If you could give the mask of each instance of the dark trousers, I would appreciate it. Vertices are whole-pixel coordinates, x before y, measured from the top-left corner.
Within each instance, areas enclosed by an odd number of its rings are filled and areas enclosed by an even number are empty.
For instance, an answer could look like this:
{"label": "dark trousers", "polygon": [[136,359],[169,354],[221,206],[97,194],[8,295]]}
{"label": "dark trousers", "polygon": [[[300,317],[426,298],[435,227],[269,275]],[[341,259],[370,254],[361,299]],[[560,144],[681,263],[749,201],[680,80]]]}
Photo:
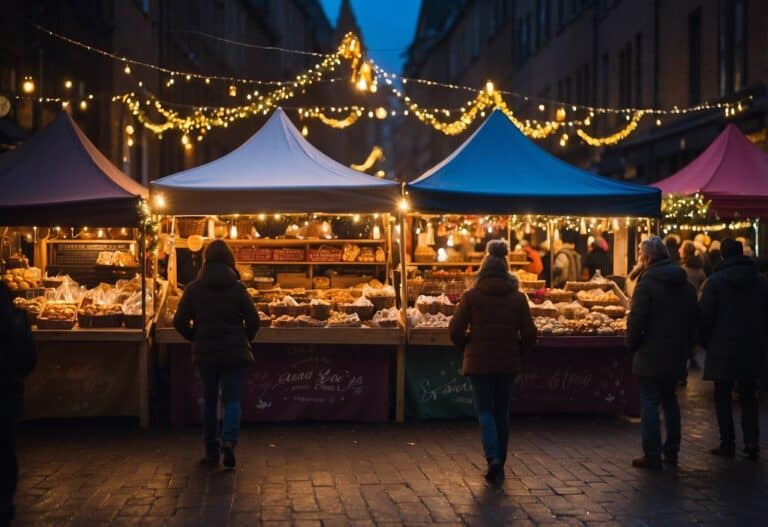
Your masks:
{"label": "dark trousers", "polygon": [[473,390],[473,398],[481,433],[481,438],[485,456],[487,461],[500,460],[503,464],[506,460],[508,445],[510,423],[509,419],[511,390],[514,380],[514,375],[470,375],[469,379]]}
{"label": "dark trousers", "polygon": [[655,460],[660,460],[662,452],[662,441],[660,423],[659,408],[663,408],[666,432],[666,439],[663,445],[663,450],[667,455],[676,456],[680,448],[681,438],[681,416],[675,390],[678,383],[678,379],[672,378],[666,379],[643,377],[638,377],[640,389],[641,410],[642,447],[646,457]]}
{"label": "dark trousers", "polygon": [[[757,446],[759,441],[759,427],[758,422],[759,412],[758,401],[756,395],[757,383],[755,378],[742,378],[735,382],[738,390],[742,416],[742,431],[745,445]],[[735,434],[732,407],[732,394],[734,386],[734,381],[715,381],[714,386],[714,397],[721,442],[726,445],[735,445]]]}
{"label": "dark trousers", "polygon": [[[207,455],[212,456],[218,455],[220,449],[221,441],[236,443],[239,435],[241,412],[241,398],[244,373],[244,367],[224,368],[208,365],[199,365],[198,371],[203,387],[204,404],[202,413],[203,431],[203,437],[206,448]],[[223,415],[221,432],[219,431],[218,408],[220,391],[223,405]]]}
{"label": "dark trousers", "polygon": [[16,454],[15,435],[14,431],[15,425],[15,418],[8,416],[0,416],[0,527],[9,525],[14,516],[14,510],[13,501],[18,479],[18,470]]}

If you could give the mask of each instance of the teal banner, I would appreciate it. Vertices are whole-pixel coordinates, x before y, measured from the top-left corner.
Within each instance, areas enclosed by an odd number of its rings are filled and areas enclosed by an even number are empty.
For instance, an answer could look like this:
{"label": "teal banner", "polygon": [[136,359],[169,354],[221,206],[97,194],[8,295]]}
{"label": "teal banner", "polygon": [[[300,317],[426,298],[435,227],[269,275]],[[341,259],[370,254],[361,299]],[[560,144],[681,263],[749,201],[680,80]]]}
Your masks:
{"label": "teal banner", "polygon": [[406,355],[406,416],[410,418],[425,419],[443,419],[474,418],[475,414],[472,402],[472,390],[468,379],[461,374],[462,354],[453,348],[441,347],[410,347]]}

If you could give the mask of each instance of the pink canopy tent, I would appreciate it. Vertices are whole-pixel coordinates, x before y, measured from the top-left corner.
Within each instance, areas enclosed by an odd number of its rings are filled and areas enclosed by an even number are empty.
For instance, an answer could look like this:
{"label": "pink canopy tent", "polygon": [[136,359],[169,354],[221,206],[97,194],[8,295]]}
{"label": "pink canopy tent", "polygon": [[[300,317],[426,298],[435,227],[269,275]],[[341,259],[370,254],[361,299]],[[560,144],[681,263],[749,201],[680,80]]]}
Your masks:
{"label": "pink canopy tent", "polygon": [[768,218],[768,154],[751,144],[734,124],[729,124],[726,128],[700,156],[675,174],[652,185],[661,190],[663,194],[692,195],[698,192],[711,202],[710,209],[721,218]]}

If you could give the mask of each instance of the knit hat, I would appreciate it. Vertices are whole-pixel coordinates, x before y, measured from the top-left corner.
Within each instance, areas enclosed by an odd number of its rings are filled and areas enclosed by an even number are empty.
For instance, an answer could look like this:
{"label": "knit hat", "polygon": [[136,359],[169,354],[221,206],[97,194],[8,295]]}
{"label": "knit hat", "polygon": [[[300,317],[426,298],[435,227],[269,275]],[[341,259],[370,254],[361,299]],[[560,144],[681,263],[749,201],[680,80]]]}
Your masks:
{"label": "knit hat", "polygon": [[489,241],[486,246],[486,254],[480,266],[480,274],[509,274],[509,264],[507,258],[509,252],[509,248],[505,240],[500,239]]}
{"label": "knit hat", "polygon": [[235,267],[235,258],[229,246],[222,240],[214,240],[207,248],[205,252],[205,263],[218,262],[224,263],[233,268]]}
{"label": "knit hat", "polygon": [[597,237],[594,242],[595,245],[605,252],[607,252],[609,248],[608,242],[603,238],[601,237]]}
{"label": "knit hat", "polygon": [[742,243],[731,238],[727,238],[721,241],[721,254],[724,260],[732,257],[741,256],[744,254],[744,251]]}

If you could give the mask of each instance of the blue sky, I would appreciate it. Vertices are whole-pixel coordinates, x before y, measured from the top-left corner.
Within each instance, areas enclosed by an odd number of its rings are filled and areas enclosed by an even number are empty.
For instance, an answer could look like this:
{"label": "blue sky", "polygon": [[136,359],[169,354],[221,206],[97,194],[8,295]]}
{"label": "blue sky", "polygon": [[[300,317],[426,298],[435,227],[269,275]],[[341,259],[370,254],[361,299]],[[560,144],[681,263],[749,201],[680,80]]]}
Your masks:
{"label": "blue sky", "polygon": [[[408,46],[412,40],[414,33],[420,5],[420,0],[351,0],[353,10],[363,33],[363,39],[373,58],[376,62],[389,71],[400,73],[403,62],[402,54]],[[339,10],[341,0],[320,0],[332,24],[335,25]]]}

